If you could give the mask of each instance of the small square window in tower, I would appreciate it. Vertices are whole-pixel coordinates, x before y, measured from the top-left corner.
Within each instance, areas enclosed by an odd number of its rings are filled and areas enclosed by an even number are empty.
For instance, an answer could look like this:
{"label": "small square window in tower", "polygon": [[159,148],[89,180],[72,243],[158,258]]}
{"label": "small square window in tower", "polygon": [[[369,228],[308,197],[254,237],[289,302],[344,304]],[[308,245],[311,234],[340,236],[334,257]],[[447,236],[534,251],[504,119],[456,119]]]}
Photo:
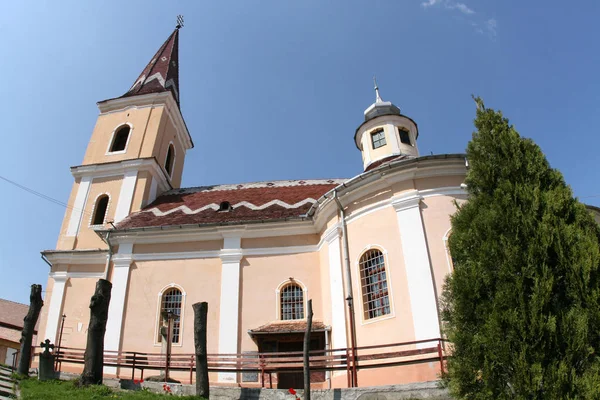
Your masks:
{"label": "small square window in tower", "polygon": [[118,129],[114,136],[113,142],[110,149],[110,152],[116,152],[125,150],[128,139],[130,132],[130,126],[126,125]]}
{"label": "small square window in tower", "polygon": [[400,128],[399,129],[399,134],[401,143],[409,145],[412,145],[410,138],[409,132]]}
{"label": "small square window in tower", "polygon": [[374,149],[376,149],[385,145],[386,145],[385,132],[381,129],[371,133],[371,136],[373,148]]}

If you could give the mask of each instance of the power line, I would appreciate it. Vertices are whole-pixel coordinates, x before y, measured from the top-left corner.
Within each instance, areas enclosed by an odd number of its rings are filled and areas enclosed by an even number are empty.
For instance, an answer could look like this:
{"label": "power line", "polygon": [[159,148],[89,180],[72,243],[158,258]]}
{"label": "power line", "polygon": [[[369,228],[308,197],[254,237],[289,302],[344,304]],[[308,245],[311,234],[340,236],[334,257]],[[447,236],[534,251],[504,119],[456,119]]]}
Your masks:
{"label": "power line", "polygon": [[90,215],[90,214],[81,209],[76,208],[69,205],[59,200],[53,198],[49,196],[43,194],[9,179],[0,175],[0,179],[1,179],[29,193],[55,204],[68,209],[80,211],[85,214]]}

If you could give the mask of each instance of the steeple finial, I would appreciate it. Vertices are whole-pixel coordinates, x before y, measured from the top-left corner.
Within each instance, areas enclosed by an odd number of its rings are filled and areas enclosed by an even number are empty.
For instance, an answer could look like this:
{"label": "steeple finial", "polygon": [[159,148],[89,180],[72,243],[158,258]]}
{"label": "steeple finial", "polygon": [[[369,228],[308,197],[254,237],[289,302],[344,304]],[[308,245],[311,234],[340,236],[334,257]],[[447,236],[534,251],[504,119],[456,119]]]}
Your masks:
{"label": "steeple finial", "polygon": [[177,20],[176,29],[179,29],[183,27],[184,25],[184,20],[182,15],[177,15]]}
{"label": "steeple finial", "polygon": [[375,75],[374,77],[373,75],[374,87],[376,94],[376,103],[384,102],[380,96],[379,89],[377,83]]}

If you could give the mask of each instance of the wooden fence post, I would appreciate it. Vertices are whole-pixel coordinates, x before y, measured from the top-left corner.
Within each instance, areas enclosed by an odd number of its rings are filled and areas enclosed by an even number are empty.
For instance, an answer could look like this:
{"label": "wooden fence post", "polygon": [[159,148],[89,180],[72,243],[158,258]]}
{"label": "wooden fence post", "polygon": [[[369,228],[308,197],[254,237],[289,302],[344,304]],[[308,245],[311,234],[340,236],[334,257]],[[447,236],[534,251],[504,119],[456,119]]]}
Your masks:
{"label": "wooden fence post", "polygon": [[32,341],[33,334],[39,315],[41,309],[43,305],[43,301],[41,296],[42,286],[35,284],[31,286],[30,299],[30,304],[28,312],[24,318],[23,331],[22,329],[21,339],[20,358],[18,364],[17,373],[28,376],[31,359]]}
{"label": "wooden fence post", "polygon": [[303,354],[304,362],[303,370],[304,376],[304,400],[310,400],[310,361],[309,357],[311,337],[311,330],[313,313],[312,308],[312,299],[308,299],[307,325],[306,330],[304,338]]}
{"label": "wooden fence post", "polygon": [[193,305],[194,315],[194,332],[195,344],[196,366],[196,395],[209,399],[209,381],[207,355],[207,320],[208,302],[201,302]]}
{"label": "wooden fence post", "polygon": [[84,369],[81,376],[81,381],[83,385],[92,384],[102,384],[103,377],[104,355],[104,341],[108,316],[108,311],[111,295],[112,286],[111,282],[103,279],[99,279],[96,285],[95,292],[91,299],[90,306],[90,319],[87,338],[86,349],[84,355]]}

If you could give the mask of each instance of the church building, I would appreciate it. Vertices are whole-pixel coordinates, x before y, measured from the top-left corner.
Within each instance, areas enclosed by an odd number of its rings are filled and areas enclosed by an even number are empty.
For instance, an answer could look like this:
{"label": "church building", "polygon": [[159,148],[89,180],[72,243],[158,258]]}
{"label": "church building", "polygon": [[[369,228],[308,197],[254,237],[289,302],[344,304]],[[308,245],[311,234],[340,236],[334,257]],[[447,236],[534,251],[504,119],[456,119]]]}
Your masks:
{"label": "church building", "polygon": [[[56,249],[41,252],[50,267],[40,326],[40,337],[70,348],[85,349],[91,297],[99,277],[110,280],[112,287],[104,350],[161,353],[165,340],[171,341],[171,353],[194,353],[193,303],[208,301],[208,353],[215,354],[300,351],[307,320],[307,301],[311,298],[314,312],[311,345],[314,350],[346,349],[408,342],[403,349],[416,350],[437,346],[440,336],[439,298],[445,276],[453,271],[447,248],[451,216],[467,197],[463,184],[468,166],[464,154],[419,155],[417,123],[389,101],[383,101],[376,87],[375,100],[362,114],[357,110],[357,129],[347,137],[357,145],[356,162],[362,162],[365,172],[348,179],[311,179],[181,187],[185,156],[195,146],[180,109],[178,44],[180,31],[175,29],[124,95],[98,102],[99,115],[81,165],[70,167],[74,181]],[[429,381],[439,379],[440,362],[406,362],[379,368],[357,368],[355,382],[363,386]],[[240,372],[211,372],[211,384],[260,387],[259,378]],[[327,371],[314,379],[314,387],[347,387],[347,370]],[[298,375],[279,373],[277,386],[285,388],[294,387]],[[106,367],[106,376],[129,374],[116,367]],[[63,370],[81,371],[82,365],[62,365]]]}

